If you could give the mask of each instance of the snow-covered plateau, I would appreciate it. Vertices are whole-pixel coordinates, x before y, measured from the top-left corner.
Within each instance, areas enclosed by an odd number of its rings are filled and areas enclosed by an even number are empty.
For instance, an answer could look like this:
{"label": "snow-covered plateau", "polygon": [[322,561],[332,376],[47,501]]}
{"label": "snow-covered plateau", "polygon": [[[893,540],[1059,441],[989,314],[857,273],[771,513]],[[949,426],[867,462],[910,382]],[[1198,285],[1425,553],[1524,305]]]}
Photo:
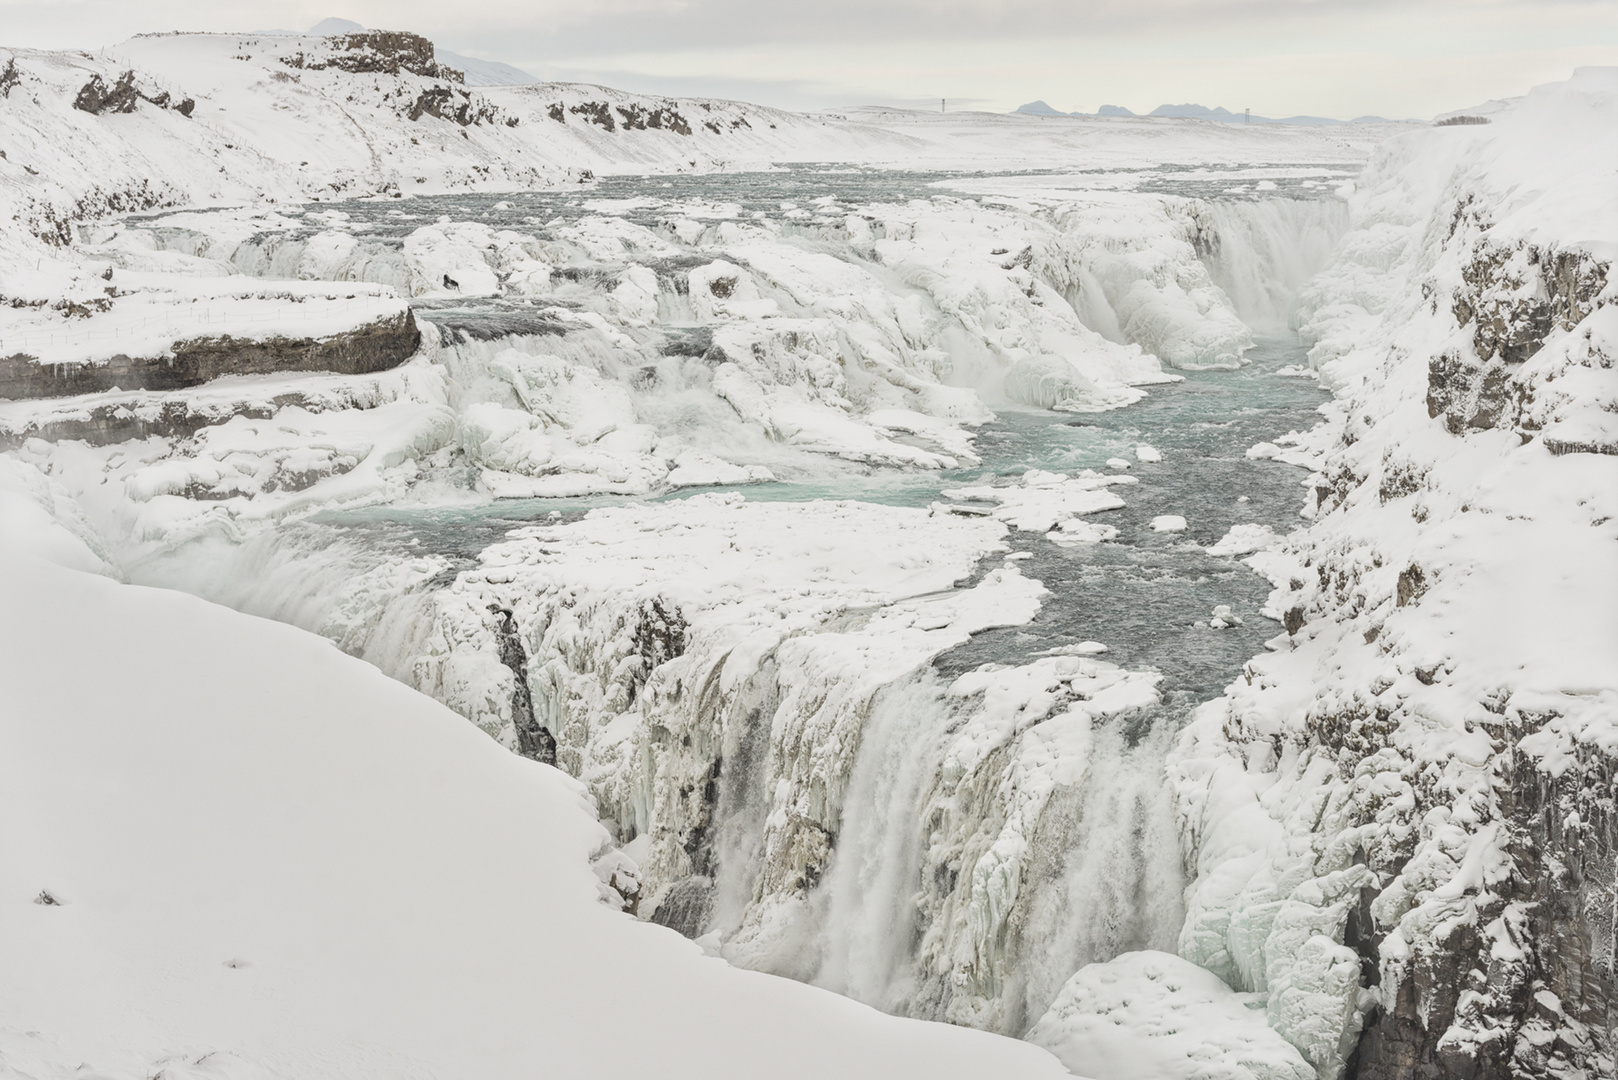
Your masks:
{"label": "snow-covered plateau", "polygon": [[587,1075],[614,1068],[677,1074],[1060,1075],[1221,1080],[1613,1076],[1618,766],[1618,326],[1609,269],[1618,245],[1618,70],[1586,68],[1463,127],[1219,125],[1196,120],[855,112],[815,115],[566,84],[471,87],[414,34],[369,31],[333,36],[148,34],[100,54],[0,51],[0,729],[7,822],[0,834],[0,1077]]}

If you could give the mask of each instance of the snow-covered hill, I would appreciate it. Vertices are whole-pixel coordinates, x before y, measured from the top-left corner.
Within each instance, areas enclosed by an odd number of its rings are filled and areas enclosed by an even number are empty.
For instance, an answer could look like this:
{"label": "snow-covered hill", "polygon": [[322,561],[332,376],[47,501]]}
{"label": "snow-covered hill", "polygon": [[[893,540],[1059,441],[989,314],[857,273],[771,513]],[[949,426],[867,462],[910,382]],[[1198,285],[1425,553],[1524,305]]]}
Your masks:
{"label": "snow-covered hill", "polygon": [[[890,1018],[829,992],[730,968],[674,933],[624,914],[618,862],[599,862],[606,836],[576,783],[555,770],[507,754],[447,710],[310,635],[198,601],[32,560],[8,545],[0,562],[0,813],[8,823],[0,839],[0,1077],[48,1080],[78,1076],[223,1078],[540,1076],[587,1077],[615,1071],[685,1077],[1065,1076],[1054,1058],[1029,1045],[956,1028]],[[59,532],[58,556],[70,557],[76,541]]]}

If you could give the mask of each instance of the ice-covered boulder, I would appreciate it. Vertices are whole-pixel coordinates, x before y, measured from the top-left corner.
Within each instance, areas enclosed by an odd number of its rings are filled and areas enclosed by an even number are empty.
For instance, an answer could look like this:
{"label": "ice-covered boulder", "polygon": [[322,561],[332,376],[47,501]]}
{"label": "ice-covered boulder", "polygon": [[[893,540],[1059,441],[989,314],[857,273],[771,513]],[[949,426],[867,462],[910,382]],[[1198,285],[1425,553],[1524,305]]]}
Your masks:
{"label": "ice-covered boulder", "polygon": [[1067,982],[1051,1007],[1028,1032],[1027,1039],[1052,1051],[1074,1074],[1101,1080],[1316,1080],[1316,1072],[1293,1046],[1268,1026],[1262,995],[1237,993],[1209,971],[1169,953],[1141,951],[1082,968]]}

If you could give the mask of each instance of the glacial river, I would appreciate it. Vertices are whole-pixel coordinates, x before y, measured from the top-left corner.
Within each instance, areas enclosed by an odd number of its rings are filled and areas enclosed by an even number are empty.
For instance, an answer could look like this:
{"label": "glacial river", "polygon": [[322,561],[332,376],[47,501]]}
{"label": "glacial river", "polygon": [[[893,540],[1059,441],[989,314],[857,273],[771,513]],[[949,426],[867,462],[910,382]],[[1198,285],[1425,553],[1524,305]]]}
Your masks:
{"label": "glacial river", "polygon": [[[1000,1024],[1013,1035],[1038,1016],[1073,970],[1139,948],[1174,950],[1181,922],[1184,873],[1163,768],[1164,756],[1194,705],[1216,696],[1282,627],[1259,613],[1271,585],[1236,558],[1207,552],[1236,524],[1264,525],[1283,535],[1299,524],[1307,473],[1293,466],[1245,456],[1250,446],[1312,427],[1327,396],[1312,379],[1291,374],[1306,358],[1294,334],[1273,330],[1259,337],[1239,370],[1186,371],[1129,406],[1098,413],[1055,412],[995,402],[995,417],[974,429],[976,461],[948,470],[886,468],[827,458],[775,482],[648,495],[490,501],[440,475],[404,503],[327,511],[275,526],[275,540],[227,564],[205,595],[300,624],[319,624],[322,594],[382,563],[420,562],[429,568],[399,586],[419,600],[479,565],[479,554],[525,526],[574,521],[596,508],[730,490],[752,501],[851,500],[948,512],[951,488],[1014,485],[1028,470],[1124,472],[1135,482],[1110,487],[1125,505],[1087,518],[1118,530],[1113,540],[1061,546],[1039,531],[1012,531],[1007,538],[1019,571],[1048,590],[1031,622],[978,633],[872,700],[847,785],[836,852],[816,896],[820,959],[766,964],[891,1011],[938,1018],[939,987],[915,975],[913,912],[924,843],[923,803],[960,716],[943,691],[956,676],[988,664],[1018,666],[1089,641],[1106,646],[1102,659],[1134,672],[1158,673],[1161,703],[1097,723],[1087,779],[1054,796],[1030,837],[1019,969],[1007,973]],[[770,219],[788,237],[800,226],[810,249],[862,206],[949,195],[983,184],[1055,185],[1056,177],[985,178],[804,167],[748,176],[607,179],[585,190],[348,203],[309,208],[315,230],[335,212],[367,243],[395,254],[415,228],[447,219],[533,233],[594,214],[652,226],[661,218]],[[473,351],[567,333],[557,311],[583,310],[626,269],[613,257],[558,271],[565,283],[541,305],[520,297],[420,301],[416,314]],[[1316,247],[1275,279],[1295,289],[1331,247],[1336,207],[1297,200],[1327,195],[1324,183],[1283,169],[1263,192],[1292,198],[1223,217],[1249,268],[1286,255],[1285,236],[1304,235]],[[696,874],[692,903],[660,905],[656,918],[693,935],[725,933],[752,894],[765,804],[723,816],[728,796],[720,795],[715,809],[717,842],[747,854],[716,882]],[[1254,183],[1208,170],[1162,170],[1122,178],[1080,177],[1073,183],[1236,201],[1254,200]],[[663,315],[639,348],[700,363],[714,333],[684,311]],[[675,309],[685,272],[715,256],[693,251],[677,257],[632,259],[653,270]],[[265,277],[296,256],[297,233],[267,236],[253,255]],[[1156,532],[1149,523],[1160,514],[1184,517],[1184,532]],[[1240,625],[1215,629],[1209,616],[1228,605]],[[976,576],[1004,564],[997,553],[980,561]],[[1268,307],[1252,322],[1276,323],[1273,289]]]}
{"label": "glacial river", "polygon": [[[742,487],[688,489],[659,498],[687,498],[700,492],[735,491],[754,501],[803,501],[828,497],[921,508],[942,501],[946,489],[1008,481],[1031,469],[1072,473],[1086,468],[1109,473],[1108,459],[1125,459],[1138,483],[1113,487],[1127,505],[1091,518],[1120,529],[1115,541],[1060,548],[1038,532],[1011,532],[1013,550],[1027,554],[1019,567],[1051,592],[1033,623],[1012,629],[987,631],[935,661],[942,673],[958,673],[985,662],[1019,662],[1046,650],[1089,640],[1106,643],[1113,663],[1162,672],[1165,700],[1182,708],[1216,695],[1280,627],[1258,614],[1270,584],[1235,558],[1209,556],[1204,550],[1235,524],[1256,522],[1283,534],[1298,524],[1306,473],[1293,466],[1244,456],[1252,445],[1313,426],[1326,395],[1311,379],[1276,374],[1305,360],[1295,336],[1262,337],[1239,371],[1188,372],[1184,381],[1151,387],[1147,398],[1123,409],[1084,415],[1005,407],[976,433],[981,464],[948,471],[875,471],[822,483],[767,483]],[[593,508],[629,502],[627,497],[597,496],[583,499],[528,499],[449,507],[382,507],[324,512],[297,527],[326,533],[332,541],[451,557],[458,569],[475,566],[477,554],[522,526],[575,519]],[[1215,631],[1206,625],[1213,608],[1228,604],[1243,625]],[[1155,533],[1150,519],[1167,513],[1187,518],[1184,533]],[[1159,463],[1136,460],[1139,445],[1153,446],[1164,455]]]}

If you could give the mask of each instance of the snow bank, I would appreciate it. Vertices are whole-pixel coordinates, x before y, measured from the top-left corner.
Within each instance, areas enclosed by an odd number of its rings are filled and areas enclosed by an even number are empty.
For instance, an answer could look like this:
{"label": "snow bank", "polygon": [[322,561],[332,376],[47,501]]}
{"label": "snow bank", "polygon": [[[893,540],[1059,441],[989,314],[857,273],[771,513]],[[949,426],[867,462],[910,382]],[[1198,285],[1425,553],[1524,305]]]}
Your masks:
{"label": "snow bank", "polygon": [[1051,1050],[1075,1074],[1106,1080],[1315,1080],[1316,1074],[1292,1046],[1265,1023],[1261,995],[1236,993],[1210,972],[1168,953],[1134,952],[1079,970],[1028,1034],[1029,1041]]}
{"label": "snow bank", "polygon": [[1216,556],[1230,556],[1245,555],[1274,546],[1279,539],[1269,526],[1250,523],[1243,523],[1231,527],[1219,541],[1205,548],[1208,554]]}
{"label": "snow bank", "polygon": [[1,789],[7,820],[0,874],[9,914],[0,927],[8,959],[0,983],[9,1021],[0,1043],[8,1067],[37,1077],[182,1075],[269,1076],[516,1075],[595,1076],[605,1067],[690,1076],[767,1071],[784,1075],[1063,1075],[1057,1063],[1035,1047],[958,1028],[894,1019],[820,990],[727,967],[668,930],[631,919],[589,866],[608,841],[579,785],[556,771],[506,754],[445,709],[299,630],[241,616],[179,594],[141,589],[36,563],[9,549],[0,577],[5,611],[0,659],[9,705]]}

